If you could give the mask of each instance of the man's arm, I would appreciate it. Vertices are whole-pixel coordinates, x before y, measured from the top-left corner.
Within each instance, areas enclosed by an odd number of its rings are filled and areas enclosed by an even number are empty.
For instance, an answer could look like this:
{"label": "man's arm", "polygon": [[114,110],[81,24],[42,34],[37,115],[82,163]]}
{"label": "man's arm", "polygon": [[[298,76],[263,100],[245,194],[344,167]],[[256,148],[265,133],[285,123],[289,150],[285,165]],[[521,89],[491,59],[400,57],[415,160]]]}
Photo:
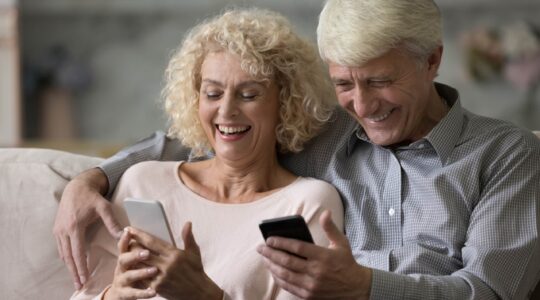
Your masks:
{"label": "man's arm", "polygon": [[116,186],[121,175],[131,166],[139,162],[152,160],[169,161],[189,160],[191,151],[190,149],[183,146],[178,140],[168,138],[164,132],[156,131],[150,136],[136,143],[121,150],[113,156],[109,158],[99,165],[99,167],[107,178],[109,187],[107,191],[107,196],[110,197]]}
{"label": "man's arm", "polygon": [[301,298],[342,299],[369,299],[370,295],[372,275],[372,270],[357,264],[353,256],[347,239],[332,221],[329,212],[325,211],[320,217],[319,221],[330,243],[328,247],[323,247],[293,239],[278,237],[269,237],[264,245],[260,245],[257,250],[264,258],[264,262],[277,284],[283,289]]}
{"label": "man's arm", "polygon": [[[467,238],[464,242],[461,254],[461,268],[446,275],[414,274],[400,274],[374,269],[369,273],[361,273],[366,269],[350,259],[352,255],[344,242],[338,242],[345,237],[331,239],[336,247],[343,250],[339,255],[329,255],[332,249],[317,249],[313,246],[305,245],[297,241],[277,238],[269,239],[267,245],[257,249],[265,258],[265,263],[281,287],[302,298],[317,297],[338,298],[342,295],[355,295],[368,292],[370,299],[524,299],[538,281],[540,272],[540,243],[538,237],[540,229],[540,160],[539,147],[517,150],[521,146],[516,144],[511,152],[505,152],[490,160],[492,166],[484,172],[485,179],[482,192],[472,212],[467,233]],[[304,263],[286,252],[309,258]],[[361,279],[368,279],[363,284]]]}
{"label": "man's arm", "polygon": [[188,160],[190,150],[184,147],[176,140],[171,140],[162,132],[156,132],[149,137],[140,141],[133,145],[121,150],[117,154],[103,162],[99,167],[88,170],[78,175],[66,185],[58,209],[53,230],[57,243],[59,255],[67,266],[74,280],[75,289],[79,289],[88,277],[88,273],[86,257],[85,233],[88,226],[101,219],[112,236],[119,237],[121,230],[112,213],[111,206],[104,196],[112,194],[120,177],[130,166],[142,161],[153,160]]}

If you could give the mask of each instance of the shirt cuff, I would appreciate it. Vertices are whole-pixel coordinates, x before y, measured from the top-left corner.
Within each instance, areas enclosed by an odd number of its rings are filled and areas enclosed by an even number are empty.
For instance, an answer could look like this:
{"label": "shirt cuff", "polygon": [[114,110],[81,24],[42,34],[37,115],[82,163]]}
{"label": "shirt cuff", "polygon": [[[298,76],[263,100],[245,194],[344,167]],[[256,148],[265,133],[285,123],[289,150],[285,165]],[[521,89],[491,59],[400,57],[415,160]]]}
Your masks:
{"label": "shirt cuff", "polygon": [[372,277],[370,297],[371,300],[386,299],[402,299],[404,295],[405,283],[404,275],[394,273],[380,270],[376,269],[372,269]]}
{"label": "shirt cuff", "polygon": [[108,199],[112,195],[121,176],[129,167],[139,162],[150,160],[156,160],[160,158],[164,149],[166,138],[165,132],[157,131],[150,136],[137,142],[133,145],[123,149],[113,156],[101,163],[98,167],[105,173],[109,183],[109,189],[106,196]]}
{"label": "shirt cuff", "polygon": [[127,159],[127,154],[120,152],[98,165],[97,167],[103,171],[107,178],[109,188],[106,195],[106,199],[110,199],[120,178],[125,171],[132,165],[132,162]]}

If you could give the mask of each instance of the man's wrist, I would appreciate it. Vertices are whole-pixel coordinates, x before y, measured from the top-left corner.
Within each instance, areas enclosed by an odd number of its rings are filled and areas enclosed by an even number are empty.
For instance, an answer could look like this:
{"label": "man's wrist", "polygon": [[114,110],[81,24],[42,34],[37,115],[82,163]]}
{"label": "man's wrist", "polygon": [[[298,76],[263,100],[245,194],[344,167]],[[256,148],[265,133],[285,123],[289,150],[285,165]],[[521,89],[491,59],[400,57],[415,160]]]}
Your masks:
{"label": "man's wrist", "polygon": [[361,288],[362,294],[360,299],[369,299],[370,297],[371,291],[372,275],[372,269],[366,267],[360,266],[362,274],[363,275],[359,278],[362,278],[361,284]]}
{"label": "man's wrist", "polygon": [[95,189],[102,195],[106,195],[109,189],[109,183],[107,177],[103,171],[99,168],[96,167],[85,171],[73,178],[73,181],[79,181]]}

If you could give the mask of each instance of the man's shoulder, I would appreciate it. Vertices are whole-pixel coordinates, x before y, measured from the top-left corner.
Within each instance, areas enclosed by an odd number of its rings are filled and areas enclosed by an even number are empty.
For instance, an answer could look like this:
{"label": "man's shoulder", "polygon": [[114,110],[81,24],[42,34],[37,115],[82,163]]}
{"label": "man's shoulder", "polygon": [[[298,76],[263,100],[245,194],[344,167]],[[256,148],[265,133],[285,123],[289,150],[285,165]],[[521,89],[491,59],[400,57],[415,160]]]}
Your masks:
{"label": "man's shoulder", "polygon": [[330,119],[324,126],[319,134],[306,145],[305,149],[309,151],[315,149],[323,147],[325,148],[331,145],[335,146],[341,142],[339,141],[348,141],[354,131],[358,126],[358,122],[351,116],[340,106],[336,106]]}
{"label": "man's shoulder", "polygon": [[507,121],[478,115],[470,112],[466,112],[464,126],[462,134],[458,144],[466,144],[466,143],[482,145],[483,144],[491,144],[496,145],[498,149],[505,150],[519,150],[517,149],[540,151],[540,140],[530,130],[519,127]]}

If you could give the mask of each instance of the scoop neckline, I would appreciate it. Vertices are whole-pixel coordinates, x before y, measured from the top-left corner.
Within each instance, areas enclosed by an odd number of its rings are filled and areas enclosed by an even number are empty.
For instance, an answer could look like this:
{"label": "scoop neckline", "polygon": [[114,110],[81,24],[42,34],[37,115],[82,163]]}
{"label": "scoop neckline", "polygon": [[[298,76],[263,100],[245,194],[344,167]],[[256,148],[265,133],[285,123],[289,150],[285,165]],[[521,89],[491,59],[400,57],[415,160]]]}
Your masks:
{"label": "scoop neckline", "polygon": [[256,200],[244,203],[229,203],[217,202],[206,198],[198,194],[193,191],[184,183],[180,177],[179,173],[179,169],[182,164],[187,161],[180,161],[175,164],[173,169],[174,175],[175,180],[179,187],[189,194],[194,199],[198,201],[209,205],[218,206],[225,206],[229,207],[240,206],[244,207],[247,206],[259,205],[269,201],[286,192],[290,188],[295,185],[299,182],[304,179],[302,176],[298,176],[294,181],[287,185],[281,188],[275,192]]}

